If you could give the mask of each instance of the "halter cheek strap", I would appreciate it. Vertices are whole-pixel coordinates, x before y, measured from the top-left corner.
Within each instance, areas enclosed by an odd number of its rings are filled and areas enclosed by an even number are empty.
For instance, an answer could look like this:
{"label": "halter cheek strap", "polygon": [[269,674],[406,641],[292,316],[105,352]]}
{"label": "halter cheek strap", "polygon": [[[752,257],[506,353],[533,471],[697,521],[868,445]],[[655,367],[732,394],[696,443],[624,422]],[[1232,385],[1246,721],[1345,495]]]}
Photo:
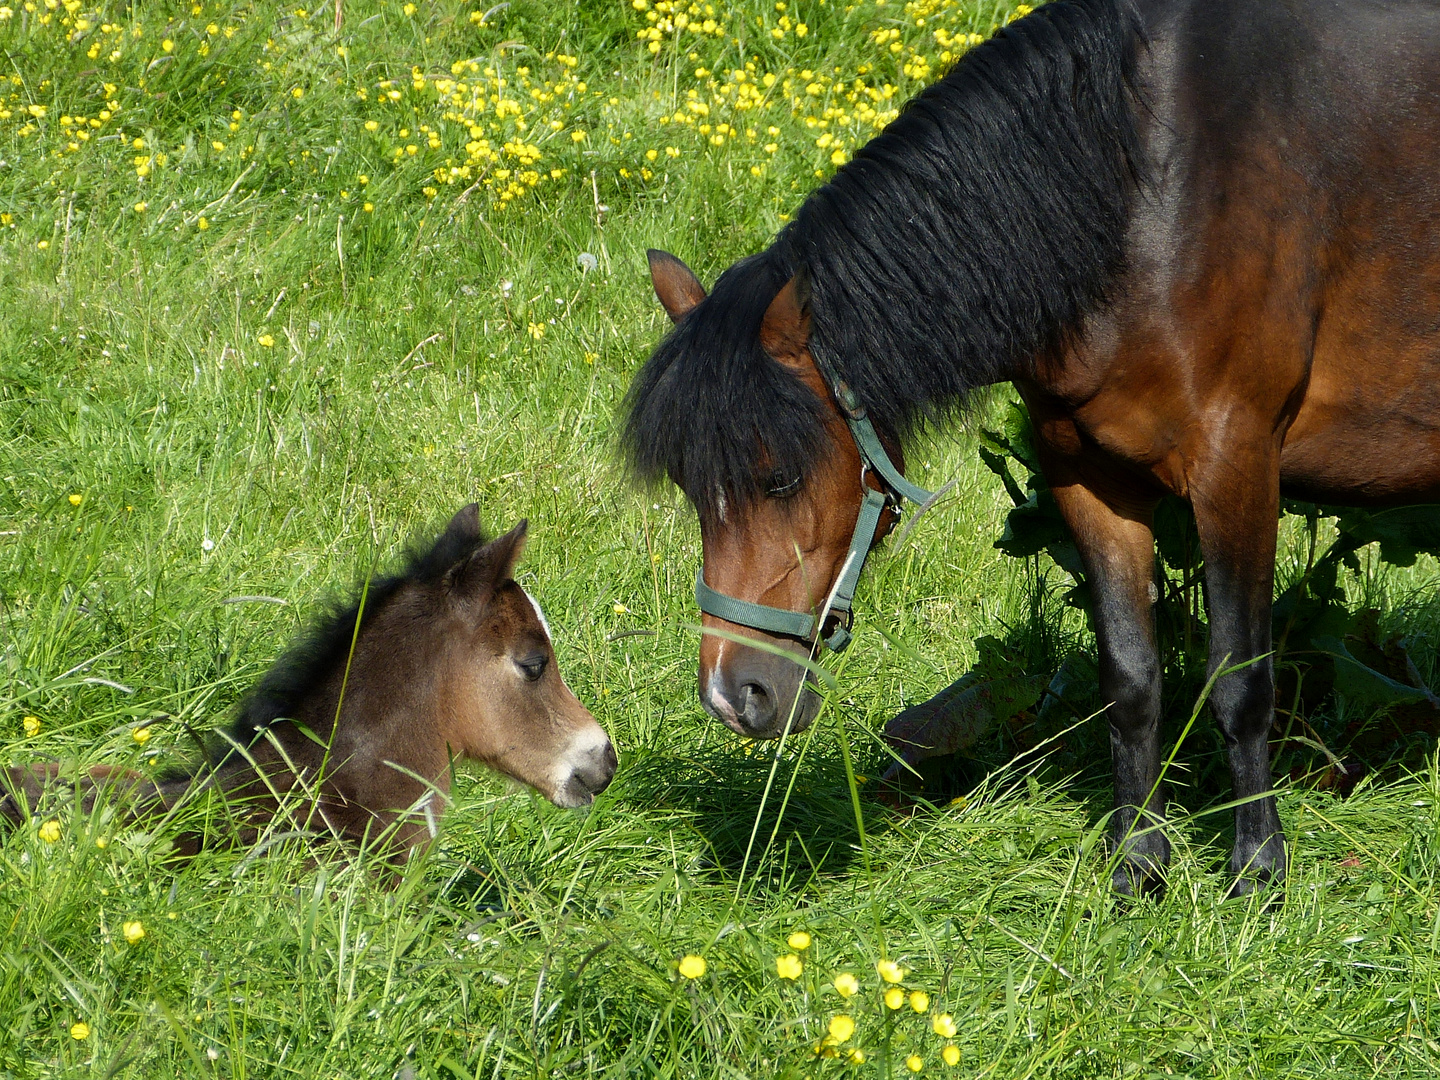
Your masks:
{"label": "halter cheek strap", "polygon": [[[897,507],[901,498],[923,505],[932,499],[932,493],[906,480],[889,456],[862,405],[843,380],[832,380],[832,391],[843,412],[862,459],[862,485],[864,493],[841,577],[833,586],[828,610],[840,616],[834,628],[823,641],[834,652],[842,652],[852,640],[853,597],[883,512],[888,507]],[[713,589],[704,582],[703,564],[697,574],[695,590],[697,605],[705,613],[737,625],[810,642],[821,628],[813,614],[768,606],[728,596]],[[886,490],[875,490],[863,484],[863,473],[866,468],[876,471]]]}

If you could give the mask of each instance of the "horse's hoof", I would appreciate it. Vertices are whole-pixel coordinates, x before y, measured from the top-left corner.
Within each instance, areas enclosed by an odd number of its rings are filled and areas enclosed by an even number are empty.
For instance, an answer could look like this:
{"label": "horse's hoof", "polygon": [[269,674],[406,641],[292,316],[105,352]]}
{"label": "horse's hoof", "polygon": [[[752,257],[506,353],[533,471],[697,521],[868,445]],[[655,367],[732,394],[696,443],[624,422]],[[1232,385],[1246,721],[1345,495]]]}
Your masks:
{"label": "horse's hoof", "polygon": [[1272,836],[1247,857],[1239,849],[1232,855],[1231,865],[1232,883],[1226,893],[1226,899],[1242,897],[1261,891],[1271,891],[1276,898],[1282,894],[1287,868],[1287,858],[1283,836]]}
{"label": "horse's hoof", "polygon": [[1125,859],[1116,869],[1112,877],[1112,888],[1116,894],[1127,899],[1151,898],[1157,900],[1162,899],[1166,890],[1164,868],[1149,860],[1143,859]]}

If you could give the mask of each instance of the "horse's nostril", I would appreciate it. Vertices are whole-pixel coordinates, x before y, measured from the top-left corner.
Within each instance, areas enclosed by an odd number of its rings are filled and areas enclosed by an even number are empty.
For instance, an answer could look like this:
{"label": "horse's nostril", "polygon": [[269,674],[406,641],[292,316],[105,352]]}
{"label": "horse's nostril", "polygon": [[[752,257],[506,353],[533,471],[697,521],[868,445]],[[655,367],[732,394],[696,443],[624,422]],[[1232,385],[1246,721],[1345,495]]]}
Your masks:
{"label": "horse's nostril", "polygon": [[736,711],[744,724],[753,729],[767,729],[774,721],[776,710],[774,695],[761,683],[748,682],[741,687],[736,699]]}

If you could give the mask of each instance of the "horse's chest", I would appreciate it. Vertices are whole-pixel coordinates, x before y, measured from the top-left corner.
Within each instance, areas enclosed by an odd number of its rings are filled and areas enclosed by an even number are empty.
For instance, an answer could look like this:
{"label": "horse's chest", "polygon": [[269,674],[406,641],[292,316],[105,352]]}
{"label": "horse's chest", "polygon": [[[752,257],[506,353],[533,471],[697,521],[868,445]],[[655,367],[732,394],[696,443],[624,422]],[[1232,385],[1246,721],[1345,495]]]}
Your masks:
{"label": "horse's chest", "polygon": [[1078,394],[1075,387],[1021,387],[1035,424],[1037,438],[1048,454],[1069,459],[1072,465],[1086,471],[1142,478],[1176,494],[1184,494],[1186,487],[1184,463],[1187,432],[1193,427],[1197,411],[1204,411],[1171,369],[1167,371],[1140,366],[1112,372],[1106,377],[1095,379]]}

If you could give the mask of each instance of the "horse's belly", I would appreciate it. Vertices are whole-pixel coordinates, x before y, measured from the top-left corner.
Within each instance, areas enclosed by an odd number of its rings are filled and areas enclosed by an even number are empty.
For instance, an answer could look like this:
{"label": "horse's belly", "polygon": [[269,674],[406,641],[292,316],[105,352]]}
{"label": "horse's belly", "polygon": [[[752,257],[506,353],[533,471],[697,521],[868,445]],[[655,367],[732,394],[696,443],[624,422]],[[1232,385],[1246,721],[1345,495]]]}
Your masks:
{"label": "horse's belly", "polygon": [[1395,504],[1440,501],[1440,365],[1440,357],[1422,359],[1391,354],[1383,359],[1327,362],[1317,356],[1306,395],[1285,440],[1281,460],[1281,485],[1286,495],[1318,501],[1354,505]]}

